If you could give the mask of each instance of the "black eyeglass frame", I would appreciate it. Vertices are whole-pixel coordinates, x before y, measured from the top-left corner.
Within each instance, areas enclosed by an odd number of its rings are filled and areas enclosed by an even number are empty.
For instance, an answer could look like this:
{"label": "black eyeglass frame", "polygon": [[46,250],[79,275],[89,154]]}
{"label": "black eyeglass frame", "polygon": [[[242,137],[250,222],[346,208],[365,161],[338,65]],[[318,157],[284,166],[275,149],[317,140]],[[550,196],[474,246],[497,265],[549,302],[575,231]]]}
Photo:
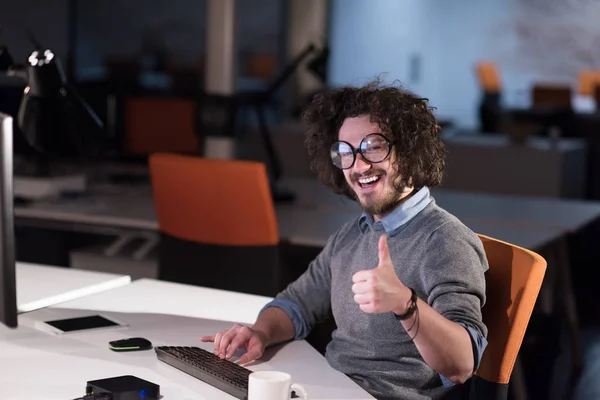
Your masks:
{"label": "black eyeglass frame", "polygon": [[[386,160],[389,156],[391,152],[392,147],[395,142],[391,140],[381,133],[370,133],[365,136],[361,141],[358,148],[355,149],[349,142],[341,140],[337,140],[331,145],[330,152],[334,152],[334,147],[340,143],[347,144],[351,150],[353,155],[353,160],[349,167],[344,168],[339,167],[332,162],[335,167],[343,170],[352,168],[356,161],[356,157],[358,153],[368,162],[372,164],[380,163]],[[361,148],[364,141],[369,137],[374,135],[383,138],[387,144],[388,148],[387,154],[379,161],[372,161],[367,157],[366,157]]]}

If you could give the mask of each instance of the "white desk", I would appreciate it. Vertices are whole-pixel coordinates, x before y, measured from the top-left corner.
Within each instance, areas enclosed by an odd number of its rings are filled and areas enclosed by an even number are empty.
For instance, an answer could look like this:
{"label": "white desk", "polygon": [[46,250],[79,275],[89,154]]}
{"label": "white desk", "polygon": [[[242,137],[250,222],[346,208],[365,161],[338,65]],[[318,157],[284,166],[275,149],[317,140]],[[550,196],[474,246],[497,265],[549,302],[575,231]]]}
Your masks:
{"label": "white desk", "polygon": [[272,299],[268,297],[234,292],[149,279],[139,279],[124,287],[113,289],[108,294],[100,293],[82,298],[57,307],[82,310],[93,310],[113,312],[144,313],[151,309],[153,313],[162,314],[169,314],[188,317],[199,317],[214,320],[250,324],[254,323],[259,312],[265,304]]}
{"label": "white desk", "polygon": [[76,270],[75,269],[46,266],[18,262],[16,266],[17,302],[19,314],[58,304],[129,284],[131,280],[129,276],[96,272]]}
{"label": "white desk", "polygon": [[[198,337],[231,327],[232,323],[223,321],[229,319],[251,321],[268,298],[217,291],[153,281],[141,280],[127,286],[20,316],[20,327],[13,331],[0,326],[0,383],[3,399],[38,400],[43,387],[43,398],[49,400],[70,399],[83,395],[86,381],[128,374],[160,384],[163,400],[228,400],[232,397],[184,373],[157,360],[154,351],[123,353],[112,352],[107,346],[108,341],[126,337],[140,336],[149,339],[155,345],[190,345],[212,350],[212,343],[201,343]],[[290,373],[296,382],[303,384],[311,395],[311,399],[373,399],[369,395],[343,374],[331,368],[320,354],[304,341],[297,341],[268,350],[260,360],[247,366],[253,370],[275,369]],[[128,324],[129,328],[76,334],[59,337],[32,328],[35,321],[73,316],[88,315],[93,312],[101,312]],[[203,319],[217,314],[221,320]]]}

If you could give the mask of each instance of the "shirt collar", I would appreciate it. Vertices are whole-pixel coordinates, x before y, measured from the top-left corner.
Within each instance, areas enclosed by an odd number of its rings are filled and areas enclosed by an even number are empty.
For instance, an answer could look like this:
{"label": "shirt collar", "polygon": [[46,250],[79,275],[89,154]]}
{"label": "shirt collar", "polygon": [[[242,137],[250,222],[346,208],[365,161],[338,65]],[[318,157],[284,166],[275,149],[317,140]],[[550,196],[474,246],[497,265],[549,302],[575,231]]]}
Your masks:
{"label": "shirt collar", "polygon": [[381,220],[376,222],[374,221],[373,216],[363,211],[363,212],[358,221],[359,228],[364,234],[368,227],[378,230],[384,230],[386,234],[390,234],[409,221],[429,204],[432,200],[429,189],[428,187],[424,186],[408,199],[400,204],[399,206]]}

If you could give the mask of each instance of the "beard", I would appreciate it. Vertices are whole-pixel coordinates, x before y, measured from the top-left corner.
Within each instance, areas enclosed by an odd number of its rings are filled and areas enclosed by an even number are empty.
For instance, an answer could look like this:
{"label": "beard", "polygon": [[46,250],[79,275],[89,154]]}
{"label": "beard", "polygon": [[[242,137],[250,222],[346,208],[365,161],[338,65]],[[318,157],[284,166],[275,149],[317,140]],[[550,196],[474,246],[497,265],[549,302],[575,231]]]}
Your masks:
{"label": "beard", "polygon": [[[354,196],[364,211],[371,215],[377,215],[386,214],[396,208],[404,196],[402,196],[406,188],[399,175],[394,176],[390,176],[384,171],[378,170],[376,171],[370,171],[369,175],[382,175],[380,185],[385,185],[376,192],[363,193],[360,195],[354,191]],[[353,176],[353,180],[356,184],[359,178],[364,176],[357,174]]]}
{"label": "beard", "polygon": [[373,193],[362,196],[359,200],[360,205],[363,210],[371,215],[377,215],[386,214],[396,208],[400,201],[400,193],[392,187],[386,187],[384,193],[380,194]]}

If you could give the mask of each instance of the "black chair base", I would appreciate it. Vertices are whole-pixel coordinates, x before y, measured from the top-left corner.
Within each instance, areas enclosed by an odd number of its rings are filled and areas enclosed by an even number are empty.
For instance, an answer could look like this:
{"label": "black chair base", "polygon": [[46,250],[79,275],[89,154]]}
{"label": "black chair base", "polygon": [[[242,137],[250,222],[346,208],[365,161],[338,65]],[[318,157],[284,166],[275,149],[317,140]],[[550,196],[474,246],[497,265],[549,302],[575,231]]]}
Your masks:
{"label": "black chair base", "polygon": [[277,293],[279,285],[279,249],[277,245],[269,246],[233,246],[198,243],[181,239],[165,233],[161,233],[159,256],[159,279],[168,281],[202,286],[219,289],[274,297]]}

